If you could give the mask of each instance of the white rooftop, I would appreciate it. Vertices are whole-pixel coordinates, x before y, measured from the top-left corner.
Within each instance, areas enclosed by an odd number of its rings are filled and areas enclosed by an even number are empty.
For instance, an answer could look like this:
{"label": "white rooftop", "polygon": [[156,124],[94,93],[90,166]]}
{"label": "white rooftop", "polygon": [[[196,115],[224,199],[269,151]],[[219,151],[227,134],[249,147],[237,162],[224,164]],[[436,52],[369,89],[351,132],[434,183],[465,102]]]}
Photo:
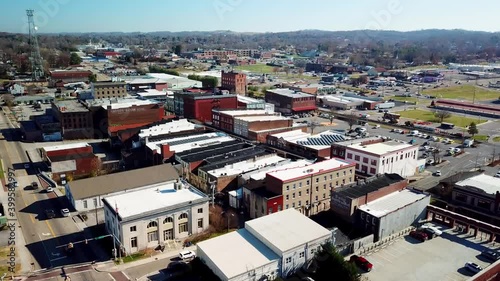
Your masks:
{"label": "white rooftop", "polygon": [[165,83],[167,82],[162,79],[156,78],[134,78],[136,79],[126,80],[124,81],[128,84],[144,84],[161,83]]}
{"label": "white rooftop", "polygon": [[148,148],[161,154],[161,145],[166,144],[171,144],[175,141],[177,144],[170,145],[170,150],[178,153],[184,151],[196,148],[218,144],[235,140],[223,133],[217,132],[207,133],[199,135],[193,135],[189,136],[150,142],[146,144]]}
{"label": "white rooftop", "polygon": [[215,177],[223,176],[238,175],[250,171],[257,170],[274,164],[286,160],[285,158],[276,155],[270,154],[269,156],[263,157],[259,159],[255,160],[253,158],[248,160],[227,165],[221,168],[215,169],[206,172]]}
{"label": "white rooftop", "polygon": [[190,122],[186,119],[181,119],[177,120],[171,122],[157,125],[150,127],[146,129],[141,129],[139,134],[138,134],[140,138],[163,135],[168,133],[179,132],[185,131],[192,130],[199,126]]}
{"label": "white rooftop", "polygon": [[187,203],[199,199],[205,198],[207,196],[189,185],[185,183],[181,184],[182,188],[176,190],[174,186],[175,182],[169,182],[167,183],[157,184],[147,188],[137,190],[127,191],[116,195],[112,195],[105,198],[103,200],[107,201],[110,206],[117,207],[119,215],[123,219],[149,212],[158,211],[178,204]]}
{"label": "white rooftop", "polygon": [[286,181],[301,178],[305,176],[309,176],[321,172],[331,170],[353,164],[346,161],[339,159],[336,158],[332,159],[326,160],[305,166],[296,168],[292,168],[268,173],[268,175],[276,178],[282,181]]}
{"label": "white rooftop", "polygon": [[277,138],[282,138],[287,141],[291,142],[292,140],[299,139],[311,136],[311,134],[309,133],[304,132],[301,130],[294,130],[290,131],[280,133],[274,134],[271,135]]}
{"label": "white rooftop", "polygon": [[396,151],[409,148],[412,147],[416,147],[419,145],[412,145],[407,143],[403,143],[392,141],[384,141],[386,142],[381,142],[372,144],[362,145],[362,143],[356,143],[348,146],[348,148],[352,148],[361,151],[378,155],[382,155]]}
{"label": "white rooftop", "polygon": [[62,144],[60,145],[43,147],[43,149],[47,152],[51,151],[55,151],[71,149],[82,148],[90,146],[88,143],[71,143],[67,144]]}
{"label": "white rooftop", "polygon": [[456,185],[461,186],[463,187],[468,186],[474,187],[482,190],[486,193],[491,194],[496,194],[496,192],[500,192],[500,178],[495,177],[483,174],[479,174],[481,175],[474,176],[464,180],[457,182]]}
{"label": "white rooftop", "polygon": [[147,73],[146,75],[150,77],[155,78],[161,79],[168,84],[170,90],[171,89],[180,89],[194,87],[202,87],[202,82],[194,80],[189,79],[185,77],[172,75],[163,73]]}
{"label": "white rooftop", "polygon": [[286,117],[275,115],[262,115],[260,116],[243,116],[235,117],[235,120],[239,120],[247,122],[262,121],[268,121],[287,120],[291,120],[291,119]]}
{"label": "white rooftop", "polygon": [[227,280],[247,272],[252,268],[259,268],[276,261],[280,258],[271,250],[245,229],[241,229],[236,231],[197,243],[198,256],[200,251],[204,253],[213,263],[226,278]]}
{"label": "white rooftop", "polygon": [[287,251],[300,246],[306,243],[327,237],[331,237],[331,232],[293,208],[291,208],[255,219],[246,222],[245,227],[249,232],[259,237],[261,241],[279,255]]}
{"label": "white rooftop", "polygon": [[253,110],[222,110],[218,111],[222,114],[223,114],[235,117],[236,116],[255,115],[264,115],[268,114],[269,111],[264,109],[257,109]]}
{"label": "white rooftop", "polygon": [[261,180],[265,179],[267,173],[282,170],[293,168],[302,167],[311,164],[311,161],[300,159],[301,160],[293,161],[285,161],[277,163],[275,165],[247,173],[243,174],[242,178],[246,180],[252,179],[253,180]]}
{"label": "white rooftop", "polygon": [[265,101],[260,99],[257,99],[246,96],[237,95],[237,99],[239,103],[240,102],[247,104],[258,103],[265,103]]}
{"label": "white rooftop", "polygon": [[367,204],[359,206],[359,209],[370,214],[375,217],[382,217],[388,214],[422,199],[428,196],[426,194],[413,191],[406,189],[400,191],[389,194],[373,201]]}
{"label": "white rooftop", "polygon": [[171,95],[175,94],[171,91],[161,91],[154,89],[147,89],[143,91],[145,92],[138,92],[137,95],[142,97],[146,97],[163,96]]}
{"label": "white rooftop", "polygon": [[[283,139],[288,142],[297,144],[306,147],[318,150],[328,148],[330,148],[332,143],[337,142],[345,141],[345,136],[337,132],[333,131],[325,131],[318,134],[312,135],[308,133],[305,133],[300,130],[296,130],[288,132],[273,135]],[[298,123],[299,126],[303,124]]]}
{"label": "white rooftop", "polygon": [[269,92],[284,96],[295,98],[306,97],[313,97],[314,95],[309,94],[292,90],[287,88],[283,88],[279,89],[274,89],[266,90]]}

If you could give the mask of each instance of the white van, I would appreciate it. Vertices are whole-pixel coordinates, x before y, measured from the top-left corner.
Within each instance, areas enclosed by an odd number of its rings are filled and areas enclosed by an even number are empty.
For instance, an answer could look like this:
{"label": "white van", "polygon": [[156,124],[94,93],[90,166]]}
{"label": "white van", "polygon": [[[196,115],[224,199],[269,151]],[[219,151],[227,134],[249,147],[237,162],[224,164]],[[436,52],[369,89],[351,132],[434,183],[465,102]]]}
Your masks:
{"label": "white van", "polygon": [[415,136],[419,134],[419,131],[418,130],[415,130],[411,131],[409,135],[411,136]]}

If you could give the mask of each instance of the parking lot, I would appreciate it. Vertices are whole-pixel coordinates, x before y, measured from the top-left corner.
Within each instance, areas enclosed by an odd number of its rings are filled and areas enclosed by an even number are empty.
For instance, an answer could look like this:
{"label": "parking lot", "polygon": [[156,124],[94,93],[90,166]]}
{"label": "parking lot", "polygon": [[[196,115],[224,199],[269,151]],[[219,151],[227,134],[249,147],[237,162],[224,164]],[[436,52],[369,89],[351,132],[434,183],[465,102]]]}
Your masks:
{"label": "parking lot", "polygon": [[455,281],[466,280],[473,274],[467,270],[464,266],[466,262],[473,262],[486,269],[491,263],[478,254],[487,248],[498,249],[498,243],[496,246],[484,240],[474,238],[443,226],[434,225],[444,232],[442,235],[425,242],[421,242],[408,236],[395,241],[391,244],[365,256],[373,265],[373,270],[365,274],[368,279],[372,281],[429,280]]}

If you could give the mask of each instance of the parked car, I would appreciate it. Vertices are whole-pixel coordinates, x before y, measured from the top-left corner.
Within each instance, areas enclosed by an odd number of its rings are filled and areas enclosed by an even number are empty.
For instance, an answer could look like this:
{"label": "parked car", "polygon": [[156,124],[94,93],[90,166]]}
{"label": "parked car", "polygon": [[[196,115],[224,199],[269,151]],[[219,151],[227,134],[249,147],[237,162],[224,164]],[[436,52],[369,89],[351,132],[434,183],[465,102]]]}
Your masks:
{"label": "parked car", "polygon": [[467,262],[465,265],[465,268],[474,273],[477,273],[481,271],[482,269],[482,267],[475,263],[471,262]]}
{"label": "parked car", "polygon": [[363,257],[355,255],[352,255],[350,258],[350,262],[354,262],[358,267],[368,272],[372,270],[373,266],[370,262]]}
{"label": "parked car", "polygon": [[423,225],[420,227],[424,229],[428,229],[430,230],[437,236],[441,236],[443,232],[437,228],[431,225]]}
{"label": "parked car", "polygon": [[196,255],[193,251],[182,251],[184,252],[180,252],[179,255],[180,259],[184,261],[189,260],[195,259]]}
{"label": "parked car", "polygon": [[493,176],[499,178],[500,178],[500,171],[499,171]]}
{"label": "parked car", "polygon": [[422,231],[414,230],[409,233],[410,236],[422,242],[428,240],[428,235]]}
{"label": "parked car", "polygon": [[486,250],[481,253],[482,257],[483,256],[489,260],[494,262],[500,259],[500,254],[498,252],[491,250]]}
{"label": "parked car", "polygon": [[52,187],[51,188],[50,186],[46,188],[45,191],[47,193],[53,192],[54,191]]}
{"label": "parked car", "polygon": [[438,177],[442,175],[441,171],[439,170],[435,171],[433,174],[434,176],[438,176]]}

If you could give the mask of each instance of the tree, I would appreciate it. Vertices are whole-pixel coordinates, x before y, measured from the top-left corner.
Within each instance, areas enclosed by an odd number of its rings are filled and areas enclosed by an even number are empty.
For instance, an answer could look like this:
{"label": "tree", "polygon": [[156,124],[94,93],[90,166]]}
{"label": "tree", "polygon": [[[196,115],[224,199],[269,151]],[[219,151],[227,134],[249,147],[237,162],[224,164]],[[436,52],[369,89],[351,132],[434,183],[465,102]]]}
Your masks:
{"label": "tree", "polygon": [[218,81],[217,77],[205,76],[201,76],[194,74],[190,74],[192,75],[188,75],[188,79],[194,80],[202,82],[202,87],[207,88],[214,88],[218,86]]}
{"label": "tree", "polygon": [[317,267],[316,273],[314,275],[314,280],[332,280],[332,276],[335,276],[335,280],[344,281],[359,281],[361,275],[358,274],[358,270],[355,264],[347,261],[344,258],[336,249],[331,243],[326,243],[328,244],[323,245],[321,250],[317,252],[315,256],[315,260]]}
{"label": "tree", "polygon": [[180,76],[179,72],[178,72],[174,70],[168,69],[154,65],[150,65],[152,66],[149,66],[149,72],[152,73],[163,73],[172,75],[176,76]]}
{"label": "tree", "polygon": [[175,46],[174,49],[174,53],[179,56],[182,52],[182,45],[179,44]]}
{"label": "tree", "polygon": [[81,57],[76,53],[72,52],[74,53],[71,53],[70,58],[70,65],[79,65],[82,61]]}
{"label": "tree", "polygon": [[474,135],[478,133],[478,131],[477,126],[475,122],[471,122],[468,129],[468,133],[474,137]]}
{"label": "tree", "polygon": [[97,78],[96,74],[90,74],[88,78],[90,83],[91,81],[92,83],[97,82]]}
{"label": "tree", "polygon": [[451,113],[449,111],[441,110],[436,110],[434,111],[434,115],[437,119],[438,117],[439,122],[441,123],[446,119],[450,117],[451,117]]}
{"label": "tree", "polygon": [[209,222],[216,232],[221,232],[227,227],[226,224],[226,220],[222,215],[224,211],[223,210],[220,206],[211,206],[209,209]]}
{"label": "tree", "polygon": [[352,112],[346,117],[346,121],[349,126],[349,130],[352,130],[352,128],[356,123],[357,125],[358,120],[357,116]]}

